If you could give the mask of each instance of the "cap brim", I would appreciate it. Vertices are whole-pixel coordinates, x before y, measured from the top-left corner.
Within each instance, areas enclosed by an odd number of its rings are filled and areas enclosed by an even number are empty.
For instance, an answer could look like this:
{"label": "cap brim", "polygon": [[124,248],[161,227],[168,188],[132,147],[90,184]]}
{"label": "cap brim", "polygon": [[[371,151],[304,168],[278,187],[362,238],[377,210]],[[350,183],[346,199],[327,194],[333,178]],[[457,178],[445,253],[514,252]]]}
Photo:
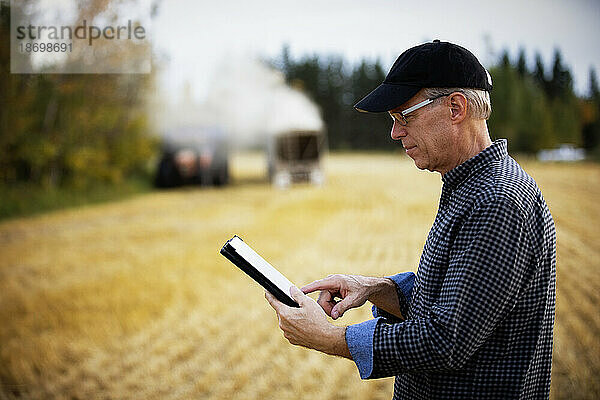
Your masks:
{"label": "cap brim", "polygon": [[403,104],[412,98],[421,88],[418,86],[382,83],[370,93],[357,103],[353,107],[360,112],[369,112],[376,113],[389,111]]}

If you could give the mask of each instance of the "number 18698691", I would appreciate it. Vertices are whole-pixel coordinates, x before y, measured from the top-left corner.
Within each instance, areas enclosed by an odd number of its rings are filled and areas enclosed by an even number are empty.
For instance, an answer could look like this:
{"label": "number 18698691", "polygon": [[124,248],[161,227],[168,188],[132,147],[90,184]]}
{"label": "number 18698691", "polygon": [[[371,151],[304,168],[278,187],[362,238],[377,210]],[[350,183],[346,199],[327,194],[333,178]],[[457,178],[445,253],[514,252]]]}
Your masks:
{"label": "number 18698691", "polygon": [[56,52],[72,52],[72,42],[70,43],[62,42],[64,43],[52,42],[29,42],[23,43],[19,43],[19,48],[22,53],[34,53],[49,52],[47,53]]}

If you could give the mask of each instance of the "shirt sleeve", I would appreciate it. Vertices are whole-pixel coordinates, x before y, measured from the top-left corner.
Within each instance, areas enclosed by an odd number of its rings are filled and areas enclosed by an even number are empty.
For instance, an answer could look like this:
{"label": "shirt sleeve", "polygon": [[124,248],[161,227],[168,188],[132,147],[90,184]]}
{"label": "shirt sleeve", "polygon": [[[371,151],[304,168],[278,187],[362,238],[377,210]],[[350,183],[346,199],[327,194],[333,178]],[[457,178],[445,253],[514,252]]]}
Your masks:
{"label": "shirt sleeve", "polygon": [[[373,306],[372,311],[375,319],[349,326],[346,331],[346,341],[351,355],[359,371],[361,378],[366,379],[372,374],[373,366],[373,341],[374,333],[380,320],[385,323],[402,321],[399,318],[378,308]],[[406,272],[387,277],[395,283],[402,314],[407,316],[408,308],[415,279],[415,274],[412,272]]]}
{"label": "shirt sleeve", "polygon": [[362,379],[369,378],[373,370],[373,343],[374,333],[379,322],[382,318],[378,317],[361,323],[348,326],[346,330],[345,336],[349,351]]}
{"label": "shirt sleeve", "polygon": [[[410,301],[415,280],[415,274],[412,272],[406,272],[386,277],[393,281],[395,285],[399,302],[400,310],[403,316],[407,316]],[[372,313],[374,317],[382,317],[392,322],[398,322],[402,321],[398,317],[374,306],[372,308]]]}
{"label": "shirt sleeve", "polygon": [[378,323],[373,326],[373,358],[369,378],[392,376],[405,372],[448,370],[461,368],[491,334],[496,326],[515,304],[519,291],[528,275],[524,227],[524,220],[521,213],[512,203],[496,200],[479,206],[464,224],[458,234],[450,251],[450,260],[437,302],[432,305],[426,317],[414,318],[395,324]]}

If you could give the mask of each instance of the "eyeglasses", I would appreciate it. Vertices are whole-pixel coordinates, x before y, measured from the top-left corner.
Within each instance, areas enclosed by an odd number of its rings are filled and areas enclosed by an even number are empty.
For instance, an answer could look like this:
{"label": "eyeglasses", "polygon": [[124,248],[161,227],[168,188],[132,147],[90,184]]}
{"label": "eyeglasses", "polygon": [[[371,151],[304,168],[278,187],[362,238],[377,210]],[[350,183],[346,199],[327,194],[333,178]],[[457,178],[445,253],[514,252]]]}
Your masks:
{"label": "eyeglasses", "polygon": [[442,97],[449,96],[447,95],[441,95],[433,98],[430,98],[423,101],[402,111],[396,112],[388,112],[393,121],[398,122],[400,125],[405,126],[408,124],[406,117],[409,114],[419,109],[432,103],[437,99]]}

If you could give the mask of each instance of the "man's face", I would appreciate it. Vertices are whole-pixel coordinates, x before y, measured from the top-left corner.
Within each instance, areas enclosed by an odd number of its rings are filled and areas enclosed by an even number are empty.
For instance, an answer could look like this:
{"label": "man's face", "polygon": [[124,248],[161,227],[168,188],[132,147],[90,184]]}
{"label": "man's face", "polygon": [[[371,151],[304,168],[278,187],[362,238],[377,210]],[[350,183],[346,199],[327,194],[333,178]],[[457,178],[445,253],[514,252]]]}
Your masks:
{"label": "man's face", "polygon": [[[408,122],[405,127],[395,120],[391,132],[392,139],[401,141],[408,156],[412,158],[418,168],[444,173],[455,167],[453,163],[456,157],[455,133],[449,120],[450,112],[449,108],[445,106],[446,96],[419,109],[405,116]],[[397,112],[404,110],[426,99],[420,92],[402,105],[390,111]]]}

